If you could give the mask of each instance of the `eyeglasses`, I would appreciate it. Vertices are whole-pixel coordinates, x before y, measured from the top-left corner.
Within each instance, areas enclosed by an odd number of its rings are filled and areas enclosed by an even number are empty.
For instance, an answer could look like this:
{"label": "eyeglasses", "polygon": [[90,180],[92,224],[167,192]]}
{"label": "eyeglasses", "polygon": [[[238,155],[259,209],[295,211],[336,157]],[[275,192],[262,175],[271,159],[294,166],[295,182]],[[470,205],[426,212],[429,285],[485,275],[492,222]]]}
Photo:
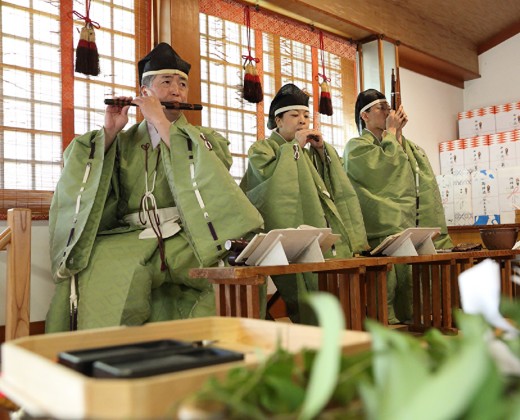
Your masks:
{"label": "eyeglasses", "polygon": [[371,108],[373,108],[384,112],[388,112],[391,111],[391,108],[389,104],[387,103],[382,103],[378,104]]}

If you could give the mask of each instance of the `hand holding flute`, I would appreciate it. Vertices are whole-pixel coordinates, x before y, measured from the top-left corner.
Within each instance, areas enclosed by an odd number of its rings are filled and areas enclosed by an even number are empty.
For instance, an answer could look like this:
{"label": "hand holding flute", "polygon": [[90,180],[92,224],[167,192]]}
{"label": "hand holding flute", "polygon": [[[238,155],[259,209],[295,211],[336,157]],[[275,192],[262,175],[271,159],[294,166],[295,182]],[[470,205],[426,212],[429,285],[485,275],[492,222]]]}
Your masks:
{"label": "hand holding flute", "polygon": [[[142,114],[146,120],[154,126],[158,131],[162,138],[169,130],[172,119],[167,117],[165,109],[157,97],[151,96],[125,97],[115,97],[111,100],[104,100],[107,104],[105,115],[105,152],[110,146],[116,137],[128,122],[128,112],[131,105],[139,106]],[[169,147],[169,135],[165,142]],[[181,111],[170,110],[168,113],[177,112]]]}
{"label": "hand holding flute", "polygon": [[295,138],[299,143],[302,148],[309,142],[313,148],[318,149],[323,149],[323,139],[320,131],[313,129],[304,129],[296,131]]}
{"label": "hand holding flute", "polygon": [[[162,106],[167,109],[186,110],[202,110],[202,105],[198,104],[185,103],[177,102],[161,102]],[[111,105],[123,107],[126,106],[138,106],[130,100],[126,100],[119,98],[113,98],[111,99],[105,99],[104,102],[107,105]]]}
{"label": "hand holding flute", "polygon": [[[119,132],[123,129],[128,122],[128,113],[129,107],[125,106],[126,107],[117,106],[108,106],[106,109],[104,122],[105,140],[105,152],[109,149]],[[120,97],[116,100],[125,101],[132,101],[133,97]]]}

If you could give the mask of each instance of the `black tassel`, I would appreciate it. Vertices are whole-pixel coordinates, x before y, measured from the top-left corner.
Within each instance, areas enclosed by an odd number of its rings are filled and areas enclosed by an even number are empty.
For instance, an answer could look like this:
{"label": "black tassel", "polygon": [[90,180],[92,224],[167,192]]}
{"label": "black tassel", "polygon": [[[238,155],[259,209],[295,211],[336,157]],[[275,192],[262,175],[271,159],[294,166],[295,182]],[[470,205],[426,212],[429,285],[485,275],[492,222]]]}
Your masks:
{"label": "black tassel", "polygon": [[243,98],[249,102],[254,103],[260,103],[263,99],[263,91],[260,79],[256,67],[251,62],[245,66],[245,73],[243,89]]}
{"label": "black tassel", "polygon": [[330,116],[333,114],[332,102],[331,99],[330,88],[327,81],[323,81],[320,86],[321,90],[319,104],[319,113]]}
{"label": "black tassel", "polygon": [[99,56],[95,40],[95,35],[94,28],[91,23],[88,23],[81,29],[80,38],[76,51],[75,71],[87,75],[97,76],[100,72],[99,61]]}

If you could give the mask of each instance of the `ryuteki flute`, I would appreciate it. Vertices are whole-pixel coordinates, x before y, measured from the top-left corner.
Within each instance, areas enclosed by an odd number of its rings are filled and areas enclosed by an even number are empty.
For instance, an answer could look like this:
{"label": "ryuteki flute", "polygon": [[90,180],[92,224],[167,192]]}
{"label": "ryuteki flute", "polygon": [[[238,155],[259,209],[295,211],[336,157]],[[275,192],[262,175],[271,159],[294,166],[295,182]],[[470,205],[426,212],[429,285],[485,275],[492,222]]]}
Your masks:
{"label": "ryuteki flute", "polygon": [[[195,104],[175,102],[160,102],[165,108],[169,109],[190,110],[194,110],[198,111],[202,110],[203,106],[199,104]],[[137,105],[128,100],[116,99],[105,99],[104,102],[107,105],[122,106],[120,107],[127,106],[137,106]]]}

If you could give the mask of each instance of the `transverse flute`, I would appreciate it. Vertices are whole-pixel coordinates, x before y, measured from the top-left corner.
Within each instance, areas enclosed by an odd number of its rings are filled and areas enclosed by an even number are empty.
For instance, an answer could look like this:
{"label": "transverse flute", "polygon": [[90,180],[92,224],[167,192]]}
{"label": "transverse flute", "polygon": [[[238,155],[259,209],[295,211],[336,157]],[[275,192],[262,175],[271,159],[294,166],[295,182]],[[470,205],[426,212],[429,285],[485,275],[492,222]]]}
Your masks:
{"label": "transverse flute", "polygon": [[[193,110],[198,111],[202,110],[203,106],[199,104],[184,103],[176,102],[160,102],[164,107],[168,109],[189,110]],[[121,107],[130,105],[131,106],[137,106],[137,105],[128,100],[116,99],[105,99],[104,102],[107,105],[121,106]]]}

